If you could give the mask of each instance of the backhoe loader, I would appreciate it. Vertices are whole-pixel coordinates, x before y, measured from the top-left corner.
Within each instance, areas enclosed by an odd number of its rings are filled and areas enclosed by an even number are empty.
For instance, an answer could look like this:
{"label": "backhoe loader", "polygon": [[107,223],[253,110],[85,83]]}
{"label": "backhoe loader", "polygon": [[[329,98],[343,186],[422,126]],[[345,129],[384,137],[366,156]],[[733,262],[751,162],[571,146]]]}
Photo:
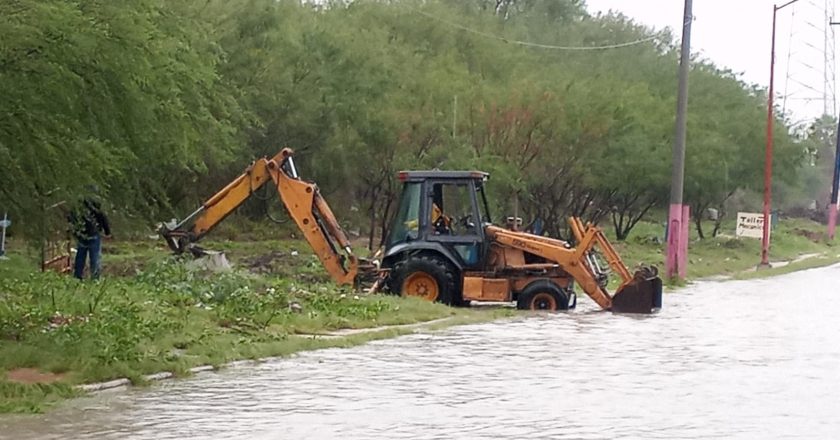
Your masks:
{"label": "backhoe loader", "polygon": [[[285,148],[273,158],[262,158],[252,163],[245,172],[213,196],[183,221],[164,224],[159,231],[174,252],[179,253],[194,249],[196,243],[263,185],[273,184],[288,212],[335,283],[360,287],[363,282],[373,282],[370,291],[386,290],[394,294],[418,297],[451,305],[466,305],[472,301],[515,302],[520,309],[556,311],[574,308],[576,304],[575,284],[603,309],[621,313],[651,313],[661,308],[662,283],[654,267],[643,267],[632,275],[600,229],[577,218],[568,219],[576,245],[560,240],[517,231],[518,219],[508,219],[506,229],[492,224],[484,190],[489,174],[476,171],[406,171],[398,173],[404,189],[379,262],[360,259],[353,253],[350,242],[315,184],[301,180],[294,163],[292,149]],[[621,277],[616,294],[611,296],[606,289],[611,271]]]}

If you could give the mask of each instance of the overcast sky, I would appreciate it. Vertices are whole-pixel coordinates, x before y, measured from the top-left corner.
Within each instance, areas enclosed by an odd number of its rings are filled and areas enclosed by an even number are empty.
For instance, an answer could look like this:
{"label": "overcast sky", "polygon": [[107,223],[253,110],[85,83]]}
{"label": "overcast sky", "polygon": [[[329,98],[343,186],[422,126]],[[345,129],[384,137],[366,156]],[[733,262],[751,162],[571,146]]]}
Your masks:
{"label": "overcast sky", "polygon": [[[692,26],[692,51],[700,53],[717,64],[742,73],[745,81],[766,87],[769,83],[770,48],[773,4],[784,4],[785,0],[698,0],[693,2],[695,20]],[[824,0],[801,0],[795,4],[779,11],[777,30],[777,60],[775,88],[778,94],[787,96],[786,107],[794,112],[794,120],[813,117],[823,113],[824,55],[825,37],[821,29],[826,21],[824,14]],[[585,0],[591,13],[612,10],[620,12],[636,21],[660,29],[669,26],[675,35],[680,38],[684,2],[680,0]]]}

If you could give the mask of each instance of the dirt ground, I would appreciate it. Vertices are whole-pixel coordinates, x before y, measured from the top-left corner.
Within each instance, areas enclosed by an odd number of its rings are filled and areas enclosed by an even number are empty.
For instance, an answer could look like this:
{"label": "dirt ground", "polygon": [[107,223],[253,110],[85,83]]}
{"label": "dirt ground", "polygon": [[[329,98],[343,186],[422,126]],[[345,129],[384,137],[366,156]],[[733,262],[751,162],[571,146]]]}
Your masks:
{"label": "dirt ground", "polygon": [[800,228],[796,228],[792,231],[796,234],[805,237],[814,242],[817,243],[822,241],[824,236],[821,232],[810,231]]}
{"label": "dirt ground", "polygon": [[244,266],[253,273],[263,274],[270,273],[274,273],[279,269],[279,265],[283,264],[283,260],[288,258],[288,252],[282,251],[271,251],[271,252],[251,258],[245,258],[242,262]]}
{"label": "dirt ground", "polygon": [[42,372],[36,369],[30,368],[18,368],[7,373],[6,377],[7,381],[25,384],[44,384],[57,382],[63,380],[65,375],[46,372]]}

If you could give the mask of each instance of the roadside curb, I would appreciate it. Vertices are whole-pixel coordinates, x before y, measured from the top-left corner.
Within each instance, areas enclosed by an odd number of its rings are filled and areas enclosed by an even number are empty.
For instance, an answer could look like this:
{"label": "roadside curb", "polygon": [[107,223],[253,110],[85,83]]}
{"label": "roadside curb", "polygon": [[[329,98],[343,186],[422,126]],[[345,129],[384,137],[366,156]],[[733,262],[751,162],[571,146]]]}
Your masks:
{"label": "roadside curb", "polygon": [[[330,339],[335,339],[362,334],[373,333],[395,329],[404,329],[415,330],[453,320],[455,317],[447,317],[418,323],[391,325],[361,329],[344,329],[318,334],[295,334],[291,337],[306,337]],[[126,388],[134,385],[129,378],[119,378],[113,380],[95,383],[76,385],[74,389],[87,393],[104,391],[119,388]],[[277,356],[255,359],[247,359],[232,361],[217,367],[210,365],[203,365],[191,368],[187,371],[193,374],[216,371],[226,368],[255,364],[278,358]],[[143,380],[147,382],[158,382],[177,378],[174,373],[165,371],[142,376]]]}
{"label": "roadside curb", "polygon": [[[770,270],[775,269],[780,269],[788,266],[806,261],[811,261],[821,259],[832,259],[832,252],[821,252],[819,253],[812,253],[802,254],[794,258],[786,260],[776,261],[770,263]],[[694,280],[697,281],[729,281],[738,280],[738,277],[747,274],[757,273],[760,270],[756,267],[752,267],[738,272],[727,274],[716,275],[704,277]],[[840,253],[835,257],[840,259]]]}
{"label": "roadside curb", "polygon": [[416,329],[452,320],[452,317],[447,317],[418,323],[389,325],[369,328],[353,329],[341,329],[329,332],[321,333],[300,333],[293,335],[299,337],[309,337],[329,339],[347,337],[362,334],[373,333],[395,329]]}
{"label": "roadside curb", "polygon": [[[77,390],[85,392],[95,392],[124,387],[128,387],[134,384],[127,378],[120,378],[108,381],[95,383],[78,385],[74,387]],[[161,381],[175,378],[174,373],[164,371],[143,376],[143,380],[149,382]],[[188,371],[193,374],[204,372],[213,371],[217,369],[211,365],[203,365],[191,368]],[[234,361],[221,367],[236,366],[233,364],[242,363],[242,361]]]}

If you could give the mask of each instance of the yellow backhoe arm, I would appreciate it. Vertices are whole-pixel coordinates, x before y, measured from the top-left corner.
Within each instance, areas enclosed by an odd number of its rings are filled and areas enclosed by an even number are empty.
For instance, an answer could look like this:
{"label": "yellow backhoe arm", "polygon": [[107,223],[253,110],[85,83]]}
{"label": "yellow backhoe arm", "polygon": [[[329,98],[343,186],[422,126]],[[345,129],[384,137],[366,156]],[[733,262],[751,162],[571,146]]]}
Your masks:
{"label": "yellow backhoe arm", "polygon": [[159,232],[173,251],[181,253],[207,234],[246,200],[258,189],[269,182],[273,183],[290,216],[295,222],[321,262],[337,284],[354,284],[359,270],[359,260],[352,252],[350,243],[331,210],[314,183],[304,182],[299,177],[292,158],[293,150],[285,148],[271,159],[262,158],[251,164],[242,174],[205,202],[202,206],[181,222],[162,226]]}

